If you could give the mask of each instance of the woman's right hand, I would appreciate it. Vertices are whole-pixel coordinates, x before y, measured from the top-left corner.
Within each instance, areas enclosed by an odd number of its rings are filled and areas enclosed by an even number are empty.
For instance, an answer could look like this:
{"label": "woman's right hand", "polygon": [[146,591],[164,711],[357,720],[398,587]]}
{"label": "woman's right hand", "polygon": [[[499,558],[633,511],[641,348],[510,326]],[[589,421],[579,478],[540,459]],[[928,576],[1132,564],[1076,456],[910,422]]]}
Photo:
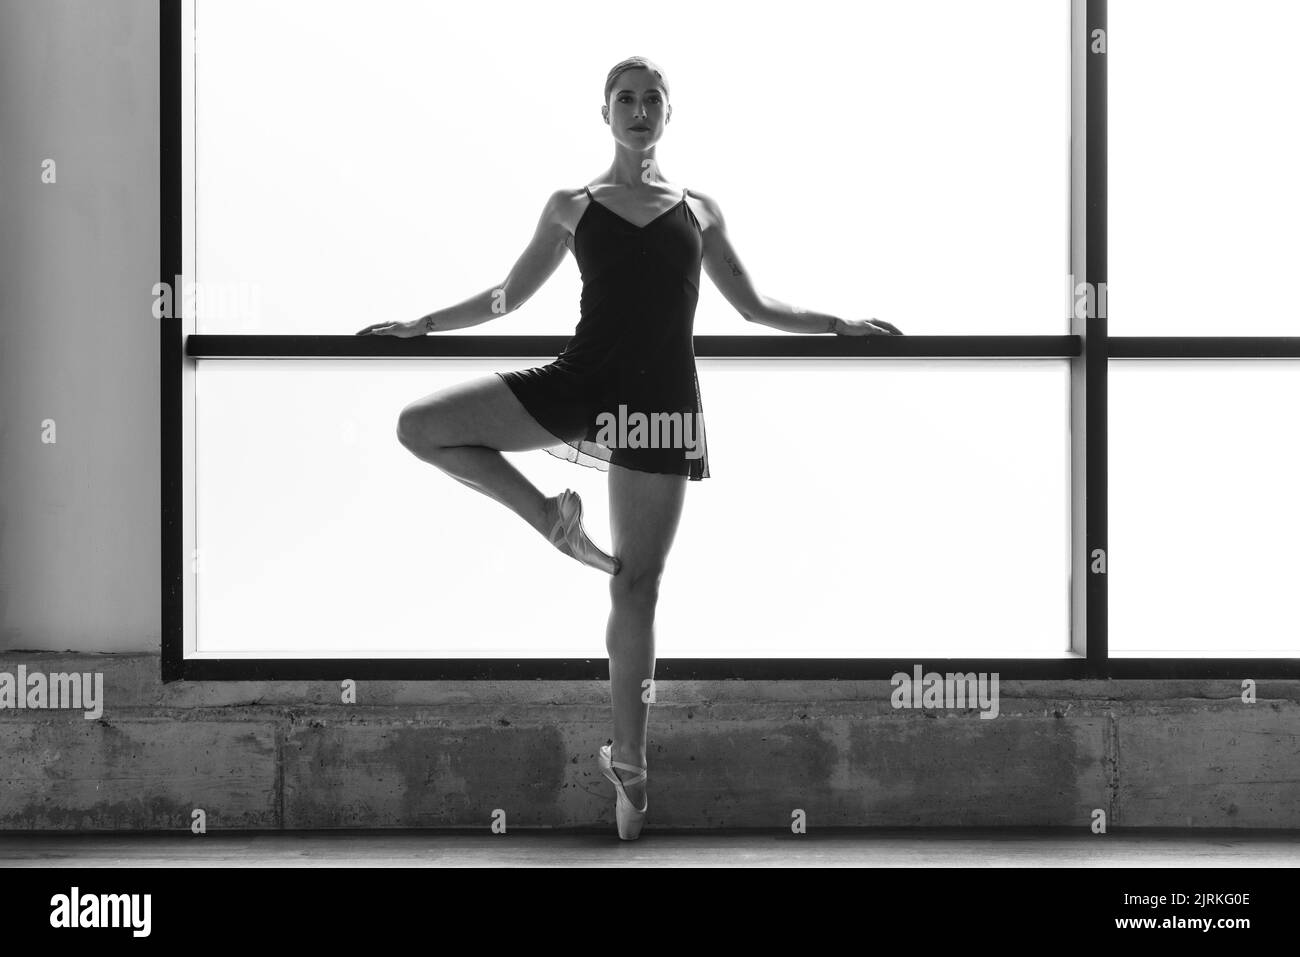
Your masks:
{"label": "woman's right hand", "polygon": [[379,322],[366,327],[355,334],[359,335],[387,335],[406,338],[424,335],[423,318],[407,322]]}

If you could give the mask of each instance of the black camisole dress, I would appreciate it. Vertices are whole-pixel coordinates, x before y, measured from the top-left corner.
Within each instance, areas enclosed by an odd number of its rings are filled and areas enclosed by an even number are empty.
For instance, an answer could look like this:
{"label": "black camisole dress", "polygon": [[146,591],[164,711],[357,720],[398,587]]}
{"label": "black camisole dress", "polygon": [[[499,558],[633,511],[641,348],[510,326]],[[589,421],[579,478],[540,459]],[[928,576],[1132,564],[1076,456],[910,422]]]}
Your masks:
{"label": "black camisole dress", "polygon": [[560,355],[548,365],[498,374],[534,419],[559,440],[547,452],[570,461],[607,471],[610,464],[639,471],[684,476],[693,481],[709,477],[704,421],[693,347],[693,326],[698,297],[703,245],[700,225],[685,198],[643,227],[636,226],[596,200],[587,189],[589,201],[574,230],[574,251],[582,281],[579,324]]}

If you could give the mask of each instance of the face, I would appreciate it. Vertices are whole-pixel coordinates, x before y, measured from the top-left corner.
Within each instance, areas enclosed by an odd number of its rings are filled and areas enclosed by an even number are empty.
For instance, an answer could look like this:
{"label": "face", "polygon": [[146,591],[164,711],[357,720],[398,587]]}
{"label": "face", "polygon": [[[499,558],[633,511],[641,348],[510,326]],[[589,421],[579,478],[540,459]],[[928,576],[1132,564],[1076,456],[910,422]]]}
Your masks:
{"label": "face", "polygon": [[623,72],[615,81],[603,114],[616,141],[632,149],[643,150],[655,144],[662,135],[672,113],[663,86],[654,73],[642,67]]}

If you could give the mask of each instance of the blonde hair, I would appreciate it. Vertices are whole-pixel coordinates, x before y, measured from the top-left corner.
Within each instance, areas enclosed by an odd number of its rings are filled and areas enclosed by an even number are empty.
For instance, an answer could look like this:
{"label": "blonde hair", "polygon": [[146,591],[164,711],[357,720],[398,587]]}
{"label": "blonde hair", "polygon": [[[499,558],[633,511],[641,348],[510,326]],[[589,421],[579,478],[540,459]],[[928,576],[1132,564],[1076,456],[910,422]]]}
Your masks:
{"label": "blonde hair", "polygon": [[655,63],[644,57],[631,57],[616,64],[608,73],[604,91],[604,101],[607,105],[612,90],[619,76],[626,72],[636,69],[645,69],[653,73],[658,79],[663,88],[666,96],[668,92],[668,83],[662,71]]}

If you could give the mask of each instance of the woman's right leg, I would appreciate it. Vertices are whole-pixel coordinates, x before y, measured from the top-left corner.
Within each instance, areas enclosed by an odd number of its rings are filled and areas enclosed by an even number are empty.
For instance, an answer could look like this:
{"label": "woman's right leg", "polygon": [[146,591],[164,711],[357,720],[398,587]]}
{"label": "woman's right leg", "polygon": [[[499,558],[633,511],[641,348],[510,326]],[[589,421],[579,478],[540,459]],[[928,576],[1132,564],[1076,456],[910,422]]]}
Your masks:
{"label": "woman's right leg", "polygon": [[541,534],[548,536],[557,519],[556,500],[547,497],[500,454],[504,451],[527,451],[557,445],[558,439],[534,420],[511,390],[499,377],[492,375],[442,389],[406,406],[398,416],[397,439],[418,457],[512,509]]}

